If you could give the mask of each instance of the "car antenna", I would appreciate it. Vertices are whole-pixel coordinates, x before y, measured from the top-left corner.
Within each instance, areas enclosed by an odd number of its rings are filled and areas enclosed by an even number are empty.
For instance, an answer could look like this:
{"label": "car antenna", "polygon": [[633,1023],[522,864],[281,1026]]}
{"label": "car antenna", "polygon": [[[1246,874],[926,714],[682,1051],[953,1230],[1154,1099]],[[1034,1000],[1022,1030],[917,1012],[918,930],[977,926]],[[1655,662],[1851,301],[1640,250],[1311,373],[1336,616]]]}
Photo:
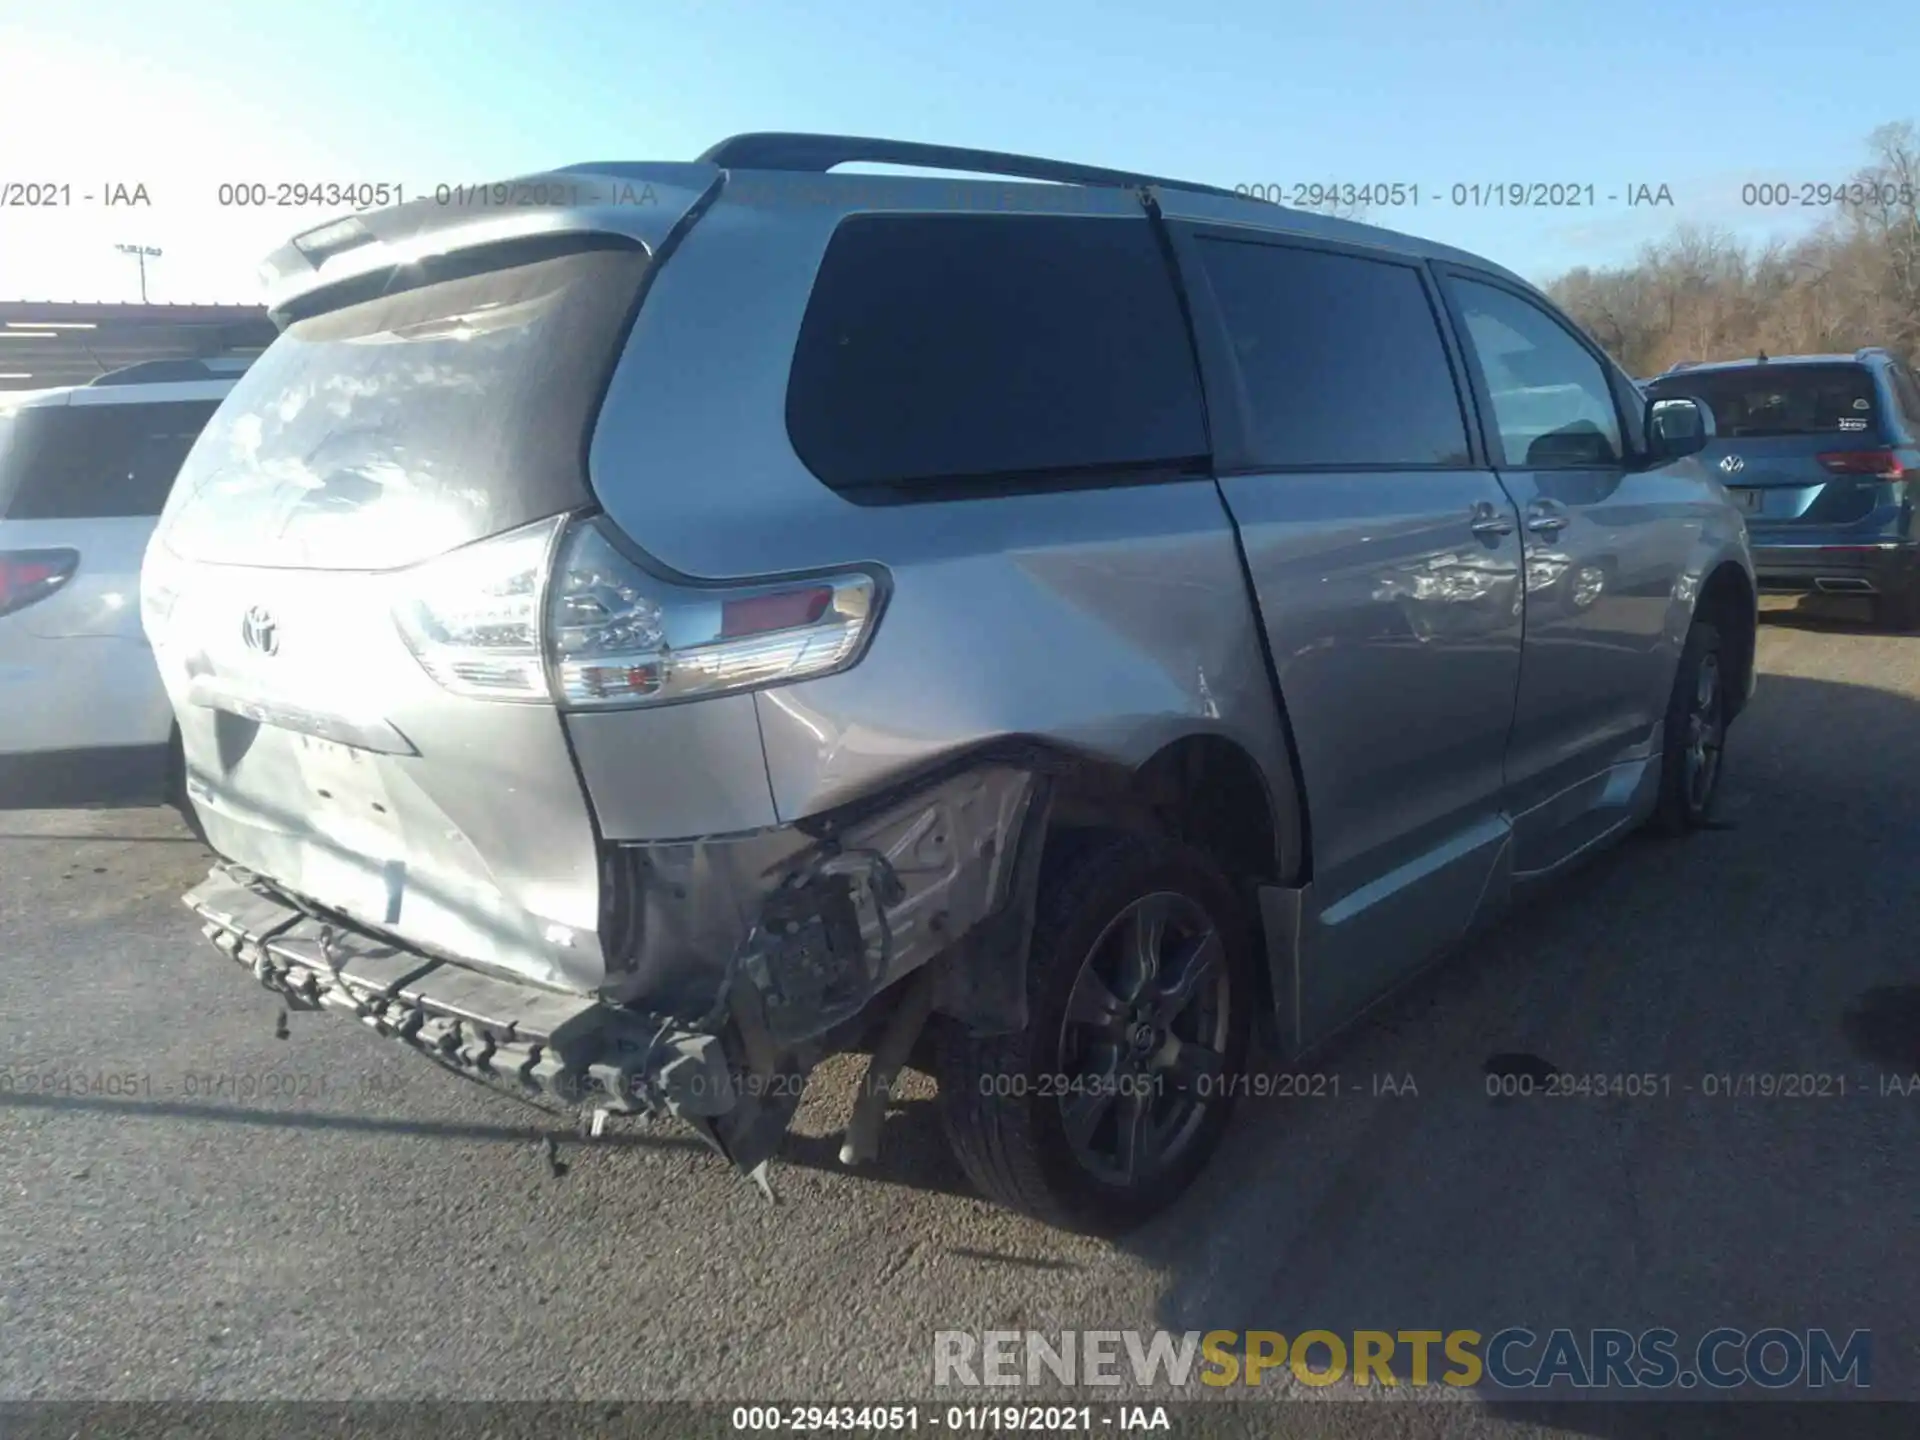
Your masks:
{"label": "car antenna", "polygon": [[1759,351],[1757,358],[1757,363],[1762,364],[1768,363],[1768,358],[1766,353],[1763,349]]}

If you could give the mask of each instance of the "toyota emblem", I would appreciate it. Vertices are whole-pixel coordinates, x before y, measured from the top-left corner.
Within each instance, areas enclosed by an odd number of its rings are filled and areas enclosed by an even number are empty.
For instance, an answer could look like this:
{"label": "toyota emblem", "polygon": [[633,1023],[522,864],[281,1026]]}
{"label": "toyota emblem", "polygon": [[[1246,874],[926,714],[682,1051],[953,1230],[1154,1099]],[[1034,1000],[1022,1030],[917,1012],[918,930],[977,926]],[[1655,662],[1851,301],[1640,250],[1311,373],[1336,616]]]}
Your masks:
{"label": "toyota emblem", "polygon": [[271,656],[278,652],[278,636],[277,625],[271,613],[261,606],[252,606],[244,615],[242,627],[243,639],[249,648],[263,655]]}

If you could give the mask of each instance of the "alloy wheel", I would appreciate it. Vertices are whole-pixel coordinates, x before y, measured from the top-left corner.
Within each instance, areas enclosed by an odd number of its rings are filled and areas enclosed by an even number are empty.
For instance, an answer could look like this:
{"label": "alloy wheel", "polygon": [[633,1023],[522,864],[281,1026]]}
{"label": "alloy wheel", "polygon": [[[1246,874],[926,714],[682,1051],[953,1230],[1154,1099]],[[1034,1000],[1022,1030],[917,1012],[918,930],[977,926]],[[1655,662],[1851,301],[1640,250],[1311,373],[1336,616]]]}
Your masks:
{"label": "alloy wheel", "polygon": [[1234,1000],[1223,938],[1202,905],[1182,893],[1161,891],[1135,900],[1106,926],[1080,963],[1061,1028],[1057,1075],[1050,1078],[1067,1138],[1078,1162],[1090,1174],[1109,1183],[1135,1186],[1172,1166],[1192,1142],[1209,1102],[1218,1098]]}
{"label": "alloy wheel", "polygon": [[1684,766],[1685,793],[1690,808],[1696,813],[1703,811],[1712,795],[1717,780],[1724,737],[1723,707],[1721,701],[1721,675],[1718,655],[1708,653],[1701,656],[1691,703],[1688,710]]}

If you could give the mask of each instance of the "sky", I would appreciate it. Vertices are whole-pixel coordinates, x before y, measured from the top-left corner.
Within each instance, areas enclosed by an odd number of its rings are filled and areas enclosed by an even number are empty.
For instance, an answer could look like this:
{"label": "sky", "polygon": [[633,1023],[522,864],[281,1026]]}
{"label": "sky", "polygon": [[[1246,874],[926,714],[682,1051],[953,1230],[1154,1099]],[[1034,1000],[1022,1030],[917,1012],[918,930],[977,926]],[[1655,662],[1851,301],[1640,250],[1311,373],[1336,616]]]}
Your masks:
{"label": "sky", "polygon": [[[414,194],[595,160],[689,159],[723,136],[756,129],[856,133],[1037,154],[1230,186],[1405,184],[1419,203],[1371,207],[1366,220],[1470,249],[1542,282],[1577,265],[1620,265],[1682,223],[1726,229],[1750,241],[1799,233],[1825,212],[1743,204],[1745,185],[1838,183],[1866,160],[1866,135],[1886,121],[1920,120],[1916,91],[1883,79],[1920,74],[1920,26],[1849,20],[1804,0],[1508,0],[1177,3],[1173,0],[811,0],[808,4],[714,0],[331,0],[325,4],[0,0],[0,202],[17,202],[24,187],[65,187],[55,207],[0,203],[0,299],[138,300],[137,263],[115,245],[155,246],[146,291],[153,302],[257,301],[257,262],[289,237],[341,212],[222,204],[222,187],[390,183]],[[1511,185],[1593,188],[1592,206],[1522,208],[1484,203],[1488,189]],[[1628,204],[1665,186],[1672,204]]]}

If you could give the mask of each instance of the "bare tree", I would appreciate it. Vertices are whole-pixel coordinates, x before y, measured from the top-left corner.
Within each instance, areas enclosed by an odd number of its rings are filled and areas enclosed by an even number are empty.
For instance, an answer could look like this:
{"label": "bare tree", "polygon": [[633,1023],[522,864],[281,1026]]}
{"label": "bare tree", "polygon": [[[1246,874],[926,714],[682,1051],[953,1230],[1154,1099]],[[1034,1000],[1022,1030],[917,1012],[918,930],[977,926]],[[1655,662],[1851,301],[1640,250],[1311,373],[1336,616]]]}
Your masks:
{"label": "bare tree", "polygon": [[1677,361],[1734,358],[1759,353],[1845,352],[1869,344],[1884,345],[1910,360],[1920,358],[1920,136],[1911,122],[1882,126],[1868,138],[1869,160],[1840,187],[1830,219],[1797,241],[1750,248],[1724,232],[1685,226],[1646,248],[1632,265],[1609,269],[1575,268],[1548,285],[1549,292],[1605,346],[1636,374],[1652,373]]}

